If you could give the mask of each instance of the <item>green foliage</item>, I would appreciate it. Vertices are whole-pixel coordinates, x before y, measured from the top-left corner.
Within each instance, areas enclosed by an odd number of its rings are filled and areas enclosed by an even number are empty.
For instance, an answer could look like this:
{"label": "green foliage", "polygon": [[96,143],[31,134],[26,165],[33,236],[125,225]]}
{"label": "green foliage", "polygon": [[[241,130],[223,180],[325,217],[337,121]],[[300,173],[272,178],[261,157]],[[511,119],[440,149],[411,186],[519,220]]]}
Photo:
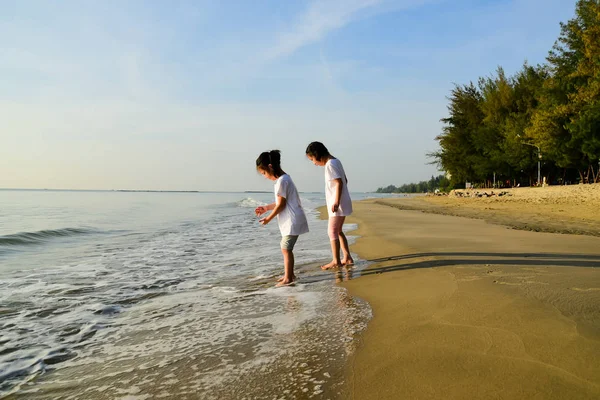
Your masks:
{"label": "green foliage", "polygon": [[446,192],[452,189],[450,182],[444,175],[440,175],[437,177],[432,176],[430,180],[417,183],[404,184],[398,187],[391,185],[377,189],[375,193],[420,193],[433,192],[437,189],[443,192]]}
{"label": "green foliage", "polygon": [[529,66],[526,62],[514,76],[508,77],[500,67],[493,76],[478,79],[477,84],[456,85],[449,96],[448,117],[443,119],[442,132],[437,138],[441,149],[429,155],[440,169],[449,173],[455,186],[466,181],[490,184],[494,176],[500,180],[532,181],[537,169],[538,148],[543,156],[543,169],[547,175],[553,172],[555,180],[561,168],[564,176],[569,168],[579,171],[580,178],[584,178],[584,171],[593,169],[600,158],[600,0],[579,0],[576,5],[575,17],[561,26],[561,33],[547,59],[548,65]]}
{"label": "green foliage", "polygon": [[583,177],[583,170],[600,159],[600,5],[597,0],[581,0],[576,4],[576,17],[561,26],[561,33],[548,57],[549,67],[553,75],[544,83],[539,106],[532,118],[532,124],[527,132],[528,136],[539,143],[543,150],[559,167],[576,168]]}
{"label": "green foliage", "polygon": [[462,181],[472,179],[476,176],[484,161],[484,156],[479,152],[478,143],[473,139],[477,137],[477,130],[481,127],[484,116],[480,108],[482,100],[481,95],[472,82],[468,85],[456,85],[451,94],[448,109],[451,116],[442,120],[445,124],[442,134],[436,138],[440,143],[441,150],[431,155],[437,159],[440,166],[451,174],[453,181]]}
{"label": "green foliage", "polygon": [[537,151],[534,146],[526,146],[525,130],[530,122],[532,113],[538,104],[537,96],[542,84],[547,77],[547,71],[541,66],[534,67],[524,64],[523,69],[513,77],[507,77],[501,67],[495,76],[479,79],[477,87],[472,83],[463,86],[457,85],[452,92],[448,108],[450,117],[442,119],[445,125],[441,134],[436,139],[440,142],[441,151],[431,154],[441,169],[449,172],[455,185],[465,181],[482,182],[493,179],[494,172],[498,178],[514,179],[522,171],[530,175],[537,165]]}

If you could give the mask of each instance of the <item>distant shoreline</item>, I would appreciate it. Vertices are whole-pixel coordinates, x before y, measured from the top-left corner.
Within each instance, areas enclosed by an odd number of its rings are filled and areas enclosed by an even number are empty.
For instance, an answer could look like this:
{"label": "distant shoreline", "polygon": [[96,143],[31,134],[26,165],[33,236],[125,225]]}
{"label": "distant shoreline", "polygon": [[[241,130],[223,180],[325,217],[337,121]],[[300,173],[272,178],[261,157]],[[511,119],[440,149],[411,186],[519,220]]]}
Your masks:
{"label": "distant shoreline", "polygon": [[55,189],[45,188],[41,189],[29,188],[0,188],[0,191],[23,191],[54,192],[146,192],[169,193],[238,193],[236,192],[227,192],[209,191],[187,190],[146,190],[124,189]]}
{"label": "distant shoreline", "polygon": [[[0,188],[0,191],[20,191],[43,192],[129,192],[152,193],[211,193],[252,194],[272,194],[272,191],[247,190],[243,191],[213,191],[209,190],[205,191],[197,190],[151,190],[119,189],[56,189],[44,188],[40,189],[32,188]],[[302,194],[320,194],[323,192],[298,192]],[[373,192],[350,192],[353,193],[375,193]]]}
{"label": "distant shoreline", "polygon": [[241,193],[243,192],[231,191],[210,191],[188,190],[147,190],[139,189],[141,190],[129,189],[50,189],[42,188],[44,189],[26,188],[0,188],[0,191],[23,191],[46,192],[132,192],[155,193]]}

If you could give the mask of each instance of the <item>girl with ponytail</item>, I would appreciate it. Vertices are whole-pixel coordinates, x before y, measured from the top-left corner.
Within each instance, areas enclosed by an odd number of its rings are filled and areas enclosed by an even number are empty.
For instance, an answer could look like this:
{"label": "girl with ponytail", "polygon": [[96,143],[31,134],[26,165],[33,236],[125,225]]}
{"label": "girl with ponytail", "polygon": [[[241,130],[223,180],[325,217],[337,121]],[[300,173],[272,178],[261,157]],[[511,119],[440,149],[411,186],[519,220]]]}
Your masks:
{"label": "girl with ponytail", "polygon": [[276,217],[282,237],[280,245],[284,260],[284,276],[279,279],[277,286],[289,285],[296,280],[294,273],[294,260],[293,249],[299,235],[303,234],[308,232],[308,225],[306,217],[301,205],[299,194],[290,176],[282,170],[280,161],[281,157],[279,150],[272,150],[260,154],[256,161],[256,168],[265,178],[274,181],[275,202],[265,206],[260,206],[255,209],[255,215],[260,216],[271,210],[269,215],[258,221],[264,226]]}

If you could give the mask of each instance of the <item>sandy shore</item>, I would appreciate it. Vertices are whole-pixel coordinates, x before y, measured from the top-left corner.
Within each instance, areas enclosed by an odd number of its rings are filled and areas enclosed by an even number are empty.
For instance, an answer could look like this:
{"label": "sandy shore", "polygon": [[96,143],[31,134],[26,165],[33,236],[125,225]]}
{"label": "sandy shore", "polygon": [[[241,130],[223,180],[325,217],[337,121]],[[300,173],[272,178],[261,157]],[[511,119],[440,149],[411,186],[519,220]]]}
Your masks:
{"label": "sandy shore", "polygon": [[[554,186],[542,188],[488,189],[452,191],[449,196],[425,196],[410,198],[391,198],[379,200],[380,204],[384,204],[404,210],[417,210],[430,213],[459,216],[482,219],[488,222],[507,226],[516,229],[544,232],[578,234],[600,236],[600,184],[588,185]],[[472,196],[478,192],[482,197],[464,197],[463,194]]]}
{"label": "sandy shore", "polygon": [[[374,199],[355,203],[355,212],[350,222],[359,223],[359,229],[353,233],[361,236],[352,248],[360,257],[375,262],[357,279],[342,283],[354,295],[371,303],[374,315],[351,365],[351,390],[356,399],[600,399],[600,268],[600,237],[544,233],[510,229],[481,220],[398,209]],[[520,220],[528,220],[528,216],[502,205]],[[441,203],[459,200],[449,198],[433,199]],[[392,202],[399,204],[407,199],[397,199]],[[539,221],[549,221],[540,216]]]}

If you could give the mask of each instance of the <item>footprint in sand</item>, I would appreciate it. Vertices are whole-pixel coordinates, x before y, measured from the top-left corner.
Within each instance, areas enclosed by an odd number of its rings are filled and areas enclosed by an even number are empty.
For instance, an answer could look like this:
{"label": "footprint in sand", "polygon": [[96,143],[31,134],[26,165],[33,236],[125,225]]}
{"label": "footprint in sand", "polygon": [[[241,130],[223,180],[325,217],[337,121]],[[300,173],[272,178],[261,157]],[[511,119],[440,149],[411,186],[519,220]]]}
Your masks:
{"label": "footprint in sand", "polygon": [[460,282],[466,282],[471,281],[480,280],[483,278],[479,276],[465,276],[467,277],[463,277],[456,279],[456,280]]}
{"label": "footprint in sand", "polygon": [[499,284],[513,286],[519,286],[523,284],[524,283],[507,282],[496,281],[495,279],[494,283]]}
{"label": "footprint in sand", "polygon": [[537,274],[552,274],[554,275],[555,273],[546,270],[539,267],[523,267],[522,270],[525,271],[529,271],[533,272]]}

